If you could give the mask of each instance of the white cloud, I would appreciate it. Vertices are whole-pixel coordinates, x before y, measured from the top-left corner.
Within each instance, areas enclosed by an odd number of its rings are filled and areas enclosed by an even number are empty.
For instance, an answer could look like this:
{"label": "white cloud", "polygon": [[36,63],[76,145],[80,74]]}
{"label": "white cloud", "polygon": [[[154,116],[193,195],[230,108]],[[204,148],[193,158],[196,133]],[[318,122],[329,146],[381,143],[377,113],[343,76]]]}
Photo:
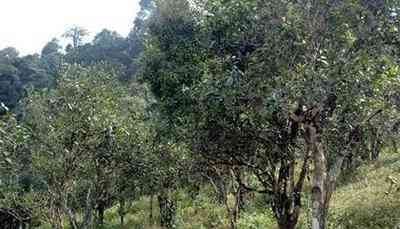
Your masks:
{"label": "white cloud", "polygon": [[93,35],[104,28],[115,30],[124,36],[127,35],[133,24],[134,18],[138,10],[138,4],[139,0],[1,0],[0,15],[0,49],[8,46],[12,46],[18,49],[22,55],[38,52],[53,37],[60,37],[66,29],[74,25],[79,25],[89,30]]}

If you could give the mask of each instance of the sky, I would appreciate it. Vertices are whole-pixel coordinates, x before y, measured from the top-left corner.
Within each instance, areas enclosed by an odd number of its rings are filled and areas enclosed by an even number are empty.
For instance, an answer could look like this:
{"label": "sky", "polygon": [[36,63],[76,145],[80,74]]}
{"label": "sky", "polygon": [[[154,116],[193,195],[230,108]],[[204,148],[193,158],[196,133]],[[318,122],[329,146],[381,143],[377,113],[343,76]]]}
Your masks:
{"label": "sky", "polygon": [[0,49],[11,46],[14,47],[23,55],[39,53],[44,45],[53,38],[56,37],[62,41],[61,35],[69,28],[73,26],[78,26],[86,28],[90,33],[92,37],[98,32],[105,28],[116,31],[125,37],[132,27],[135,16],[139,9],[138,0],[1,0],[0,15]]}

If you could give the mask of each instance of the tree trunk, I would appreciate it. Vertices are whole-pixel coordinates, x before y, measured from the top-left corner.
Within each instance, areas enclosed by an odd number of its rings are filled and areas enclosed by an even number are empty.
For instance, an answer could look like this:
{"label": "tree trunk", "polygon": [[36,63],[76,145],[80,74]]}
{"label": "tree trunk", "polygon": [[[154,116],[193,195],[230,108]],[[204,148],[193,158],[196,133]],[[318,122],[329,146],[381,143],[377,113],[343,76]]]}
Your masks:
{"label": "tree trunk", "polygon": [[172,229],[176,228],[175,222],[176,212],[176,208],[175,201],[170,199],[168,191],[162,191],[158,196],[159,205],[160,209],[160,224],[162,228],[168,229]]}
{"label": "tree trunk", "polygon": [[73,229],[79,229],[75,214],[73,212],[71,209],[66,208],[65,210],[69,221],[70,228]]}
{"label": "tree trunk", "polygon": [[392,142],[393,152],[397,154],[399,153],[396,140],[394,139],[392,139]]}
{"label": "tree trunk", "polygon": [[63,210],[65,214],[66,214],[70,224],[70,228],[73,229],[87,229],[91,227],[92,223],[92,218],[93,208],[91,196],[91,190],[89,187],[88,192],[86,198],[86,205],[84,211],[83,219],[81,223],[79,223],[74,210],[68,206],[68,202],[66,198],[63,201]]}
{"label": "tree trunk", "polygon": [[[233,206],[229,206],[228,195],[225,191],[224,197],[225,195],[224,202],[229,217],[230,223],[230,229],[236,229],[237,227],[237,222],[239,218],[242,204],[242,201],[244,197],[245,192],[241,179],[242,179],[241,175],[240,170],[236,168],[232,168],[231,170],[230,168],[231,176],[231,183],[230,185],[233,190],[234,198],[234,204]],[[228,190],[229,188],[228,183],[223,185],[228,187],[224,187],[224,190]],[[237,181],[237,185],[234,185],[235,181]]]}
{"label": "tree trunk", "polygon": [[63,229],[64,227],[62,209],[60,209],[60,207],[55,204],[54,200],[50,202],[49,216],[48,214],[49,219],[52,229]]}
{"label": "tree trunk", "polygon": [[322,149],[322,145],[318,142],[315,147],[316,147],[313,154],[314,164],[314,174],[312,182],[312,229],[325,229],[325,198],[326,194],[325,183],[327,179],[326,170],[326,159]]}
{"label": "tree trunk", "polygon": [[296,228],[296,227],[300,213],[301,205],[301,197],[300,193],[292,193],[295,195],[291,198],[282,193],[280,194],[273,194],[274,196],[272,207],[274,214],[275,217],[278,223],[278,227],[281,229],[292,229]]}
{"label": "tree trunk", "polygon": [[284,222],[278,222],[278,225],[279,229],[294,229],[296,228],[297,220],[293,221],[289,220],[285,220]]}
{"label": "tree trunk", "polygon": [[312,155],[314,166],[312,185],[312,229],[325,229],[326,225],[326,220],[329,210],[329,206],[331,198],[336,188],[337,179],[340,175],[345,157],[349,155],[353,142],[352,135],[348,144],[346,145],[343,151],[338,153],[334,163],[331,167],[328,174],[327,163],[324,150],[320,138],[316,132],[316,128],[313,126],[307,126],[308,135],[308,142],[312,150]]}
{"label": "tree trunk", "polygon": [[237,210],[236,205],[237,205],[236,203],[234,207],[231,208],[229,205],[227,197],[224,201],[224,204],[227,212],[230,225],[229,229],[236,229],[237,219]]}
{"label": "tree trunk", "polygon": [[150,198],[150,202],[149,217],[149,221],[150,225],[153,225],[153,208],[154,196],[155,195],[151,194]]}
{"label": "tree trunk", "polygon": [[219,177],[216,177],[214,181],[216,194],[217,198],[217,201],[221,204],[223,204],[226,198],[227,198],[226,195],[223,178]]}
{"label": "tree trunk", "polygon": [[235,198],[235,205],[231,208],[230,209],[227,199],[225,204],[229,217],[230,225],[230,229],[236,229],[237,221],[238,218],[239,204],[237,196]]}
{"label": "tree trunk", "polygon": [[381,142],[378,136],[375,137],[374,145],[372,153],[371,158],[373,161],[377,160],[379,157],[381,149]]}
{"label": "tree trunk", "polygon": [[103,226],[104,224],[104,216],[105,208],[103,204],[101,204],[103,203],[99,204],[97,211],[98,211],[98,224],[99,226]]}
{"label": "tree trunk", "polygon": [[124,215],[120,215],[120,225],[122,229],[124,225]]}
{"label": "tree trunk", "polygon": [[89,188],[88,191],[86,198],[86,204],[84,212],[83,220],[79,228],[80,229],[87,229],[91,228],[93,221],[93,201],[92,199],[91,188]]}
{"label": "tree trunk", "polygon": [[190,197],[193,201],[194,200],[196,199],[200,192],[200,185],[196,184],[194,184],[193,188],[192,186],[189,192]]}
{"label": "tree trunk", "polygon": [[314,170],[312,182],[312,191],[311,195],[312,205],[312,229],[325,229],[325,205],[326,189],[327,173],[326,175],[327,167],[327,163],[322,145],[320,141],[320,137],[317,133],[317,129],[314,122],[306,125],[307,142],[310,146],[314,167]]}
{"label": "tree trunk", "polygon": [[121,198],[119,201],[119,207],[118,212],[120,219],[120,223],[121,229],[124,225],[125,209],[125,199]]}
{"label": "tree trunk", "polygon": [[223,180],[219,174],[214,174],[212,175],[205,175],[205,176],[210,182],[215,191],[216,197],[217,202],[222,205],[224,204],[224,201],[226,197],[225,189],[225,185]]}
{"label": "tree trunk", "polygon": [[230,217],[230,229],[236,229],[236,222],[235,217],[233,213],[231,213],[232,215]]}
{"label": "tree trunk", "polygon": [[275,198],[274,198],[272,207],[274,212],[274,215],[278,223],[278,227],[281,229],[292,229],[296,228],[300,214],[301,204],[301,196],[299,191],[299,193],[293,192],[294,196],[291,198],[285,195],[278,195],[274,194]]}

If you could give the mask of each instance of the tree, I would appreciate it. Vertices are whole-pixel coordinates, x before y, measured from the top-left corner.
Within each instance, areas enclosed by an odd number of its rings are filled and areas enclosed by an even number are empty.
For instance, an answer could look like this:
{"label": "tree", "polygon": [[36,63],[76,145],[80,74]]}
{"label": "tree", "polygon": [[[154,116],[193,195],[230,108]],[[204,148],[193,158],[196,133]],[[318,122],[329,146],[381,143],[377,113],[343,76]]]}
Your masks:
{"label": "tree", "polygon": [[[196,17],[177,6],[185,6],[184,2],[159,4],[155,23],[150,26],[150,42],[145,52],[144,78],[150,85],[160,104],[160,108],[168,118],[182,125],[194,135],[192,145],[196,146],[195,151],[216,163],[248,168],[260,182],[255,188],[242,183],[247,189],[272,195],[271,206],[281,228],[295,228],[300,212],[302,187],[310,165],[314,165],[312,190],[313,208],[313,228],[324,228],[330,201],[345,158],[359,146],[361,131],[367,123],[372,124],[374,119],[380,116],[383,108],[390,106],[376,87],[375,83],[387,77],[381,72],[393,65],[396,42],[392,42],[393,32],[398,31],[398,21],[393,19],[393,9],[397,9],[396,3],[380,4],[318,1],[313,3],[276,1],[201,1],[197,8],[201,11]],[[198,39],[203,36],[192,36],[192,29],[201,27],[206,33],[207,40]]]}
{"label": "tree", "polygon": [[197,82],[201,79],[201,75],[203,70],[201,64],[203,57],[202,49],[200,43],[200,29],[197,25],[196,20],[187,2],[183,1],[167,1],[160,4],[150,22],[149,29],[150,35],[147,48],[141,61],[143,66],[140,72],[140,78],[148,84],[157,101],[163,101],[158,104],[161,113],[173,122],[179,120],[190,108],[192,101],[189,95],[189,89]]}
{"label": "tree", "polygon": [[17,105],[20,99],[25,96],[27,90],[34,88],[36,89],[50,86],[51,77],[48,71],[42,64],[42,59],[37,55],[28,55],[20,58],[17,51],[13,48],[7,48],[0,51],[0,101],[4,103],[8,107],[14,111],[16,111]]}
{"label": "tree", "polygon": [[9,47],[2,49],[0,52],[1,60],[4,61],[11,61],[17,58],[18,58],[19,54],[19,52],[13,47]]}
{"label": "tree", "polygon": [[[384,107],[385,100],[379,93],[375,93],[375,86],[373,82],[381,78],[380,69],[382,59],[390,58],[388,51],[392,45],[382,40],[375,31],[390,31],[391,24],[388,12],[393,5],[385,5],[378,9],[362,3],[355,5],[345,2],[340,2],[331,3],[320,2],[307,6],[302,3],[283,5],[287,10],[282,12],[293,12],[275,19],[270,27],[264,47],[254,55],[252,80],[258,75],[265,83],[258,90],[263,101],[273,100],[272,109],[279,111],[278,116],[298,123],[303,133],[298,138],[304,142],[307,150],[310,154],[314,168],[312,175],[313,228],[325,228],[329,207],[329,203],[342,167],[344,158],[360,143],[360,132],[368,121],[372,120],[382,112],[382,106],[369,106],[377,102]],[[365,14],[365,17],[354,17],[355,14]],[[288,52],[292,53],[291,57],[287,56]]]}
{"label": "tree", "polygon": [[74,26],[66,31],[63,35],[63,37],[70,39],[71,39],[72,43],[72,47],[75,49],[82,45],[82,42],[85,36],[89,35],[89,32],[84,28],[78,26]]}
{"label": "tree", "polygon": [[168,123],[155,113],[152,113],[152,122],[147,124],[150,128],[148,143],[149,149],[147,159],[148,168],[146,177],[147,181],[147,185],[145,185],[150,195],[156,194],[158,200],[160,212],[160,223],[161,227],[168,229],[176,228],[176,216],[178,204],[177,201],[176,191],[188,184],[187,176],[188,178],[193,164],[189,154],[189,150],[187,145],[177,140],[174,132],[167,132],[171,129]]}
{"label": "tree", "polygon": [[128,41],[116,32],[104,29],[102,31],[95,35],[94,39],[90,42],[80,46],[76,48],[70,47],[65,56],[64,55],[64,59],[66,63],[75,64],[79,64],[83,66],[90,66],[102,63],[106,63],[109,65],[113,65],[115,69],[119,70],[118,77],[121,79],[126,79],[129,73],[128,69],[132,61],[131,57],[127,54],[128,46]]}
{"label": "tree", "polygon": [[24,174],[24,170],[29,165],[28,161],[30,160],[29,155],[26,151],[26,147],[28,143],[29,139],[29,132],[23,126],[19,125],[14,115],[7,113],[1,117],[0,122],[0,144],[1,142],[0,150],[1,154],[0,167],[2,176],[0,177],[1,181],[2,187],[9,186],[7,187],[18,186],[22,185],[19,182]]}
{"label": "tree", "polygon": [[54,53],[56,53],[60,51],[61,47],[57,38],[54,38],[46,44],[42,49],[41,54],[41,56],[45,56],[50,55]]}
{"label": "tree", "polygon": [[151,15],[153,10],[155,9],[155,4],[153,0],[142,0],[139,2],[140,10],[136,17],[134,22],[134,26],[129,34],[127,38],[129,45],[128,54],[133,58],[138,57],[142,50],[143,52],[145,35],[147,30],[147,22],[146,22]]}
{"label": "tree", "polygon": [[34,215],[29,198],[30,193],[32,189],[32,184],[31,155],[29,150],[30,140],[30,136],[29,132],[24,126],[19,124],[15,116],[11,113],[8,112],[0,117],[0,182],[0,203],[2,207],[1,210],[0,222],[1,224],[10,228],[29,227],[32,223],[32,219]]}
{"label": "tree", "polygon": [[54,78],[61,71],[63,59],[63,55],[60,51],[61,47],[58,40],[54,38],[43,47],[40,58],[44,69]]}
{"label": "tree", "polygon": [[[0,102],[11,109],[15,108],[18,101],[21,95],[22,91],[22,86],[18,74],[18,70],[15,66],[15,63],[18,58],[18,53],[15,48],[6,48],[0,51]],[[4,113],[3,109],[1,109],[1,113]]]}
{"label": "tree", "polygon": [[39,55],[35,54],[36,55],[28,55],[20,58],[16,61],[15,66],[18,70],[20,80],[22,84],[27,89],[31,88],[31,87],[36,89],[45,88],[49,87],[53,76],[50,76],[46,69],[42,65],[41,59]]}
{"label": "tree", "polygon": [[126,40],[128,44],[127,53],[132,60],[127,69],[127,76],[126,74],[127,79],[131,79],[137,72],[140,68],[140,62],[139,60],[144,50],[146,40],[146,36],[148,29],[148,22],[150,17],[155,9],[155,2],[152,0],[141,0],[139,3],[140,9],[134,21],[133,26]]}
{"label": "tree", "polygon": [[[35,94],[28,99],[25,121],[32,131],[34,143],[34,169],[36,176],[40,177],[45,189],[41,194],[48,197],[49,215],[59,215],[51,220],[54,226],[61,228],[63,216],[66,216],[72,228],[88,228],[93,223],[92,214],[96,209],[97,215],[97,223],[101,225],[104,221],[104,212],[114,201],[116,193],[114,186],[118,181],[118,157],[120,150],[127,151],[127,149],[119,148],[117,140],[122,138],[121,134],[128,135],[125,129],[128,124],[128,114],[125,109],[129,106],[123,87],[118,84],[109,69],[102,67],[94,67],[86,69],[78,66],[70,66],[59,80],[55,89],[47,93],[40,92]],[[82,221],[77,216],[79,211],[83,216]]]}

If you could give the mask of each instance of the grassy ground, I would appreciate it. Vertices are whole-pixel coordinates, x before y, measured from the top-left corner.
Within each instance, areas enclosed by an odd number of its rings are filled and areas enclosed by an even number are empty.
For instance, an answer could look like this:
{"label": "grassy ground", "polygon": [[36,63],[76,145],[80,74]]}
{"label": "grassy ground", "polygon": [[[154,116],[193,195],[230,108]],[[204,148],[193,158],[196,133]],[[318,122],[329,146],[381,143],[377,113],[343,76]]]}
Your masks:
{"label": "grassy ground", "polygon": [[331,228],[374,229],[392,229],[400,225],[400,182],[400,155],[394,154],[384,154],[380,160],[361,167],[355,174],[350,174],[343,185],[339,187],[333,199],[331,221],[336,224]]}
{"label": "grassy ground", "polygon": [[[355,172],[351,174],[345,174],[344,178],[338,186],[337,191],[332,200],[331,209],[329,219],[329,228],[340,229],[393,229],[400,224],[400,183],[400,155],[392,154],[384,154],[378,161],[369,163],[362,166]],[[207,229],[211,228],[220,229],[228,228],[225,209],[217,204],[210,196],[211,190],[204,190],[200,196],[195,200],[190,199],[184,192],[179,194],[179,204],[177,218],[177,228],[190,229]],[[247,207],[247,211],[242,213],[239,223],[239,229],[272,229],[276,228],[275,222],[270,211],[266,208],[265,203],[262,198],[256,196]],[[134,203],[126,218],[126,229],[158,229],[158,209],[155,202],[153,217],[155,223],[152,226],[149,222],[149,198],[143,198]],[[309,228],[310,202],[305,195],[304,202],[304,209],[299,223],[298,228],[303,229]],[[106,217],[107,224],[106,229],[116,228],[121,228],[118,224],[118,217],[116,209],[107,210]]]}

